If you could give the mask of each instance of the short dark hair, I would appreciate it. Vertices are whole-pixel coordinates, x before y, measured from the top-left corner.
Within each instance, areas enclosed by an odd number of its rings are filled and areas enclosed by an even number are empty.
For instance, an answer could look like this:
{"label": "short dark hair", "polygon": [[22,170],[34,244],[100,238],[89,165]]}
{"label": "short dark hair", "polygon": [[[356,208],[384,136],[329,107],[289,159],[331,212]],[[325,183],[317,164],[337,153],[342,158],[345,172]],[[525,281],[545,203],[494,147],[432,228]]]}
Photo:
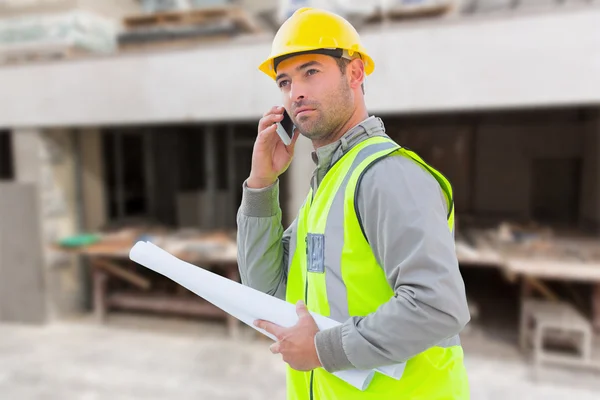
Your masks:
{"label": "short dark hair", "polygon": [[[344,74],[345,76],[347,67],[350,63],[352,61],[346,58],[341,57],[339,58],[335,58],[337,64],[343,76]],[[365,93],[364,84],[364,82],[361,86],[363,94]]]}

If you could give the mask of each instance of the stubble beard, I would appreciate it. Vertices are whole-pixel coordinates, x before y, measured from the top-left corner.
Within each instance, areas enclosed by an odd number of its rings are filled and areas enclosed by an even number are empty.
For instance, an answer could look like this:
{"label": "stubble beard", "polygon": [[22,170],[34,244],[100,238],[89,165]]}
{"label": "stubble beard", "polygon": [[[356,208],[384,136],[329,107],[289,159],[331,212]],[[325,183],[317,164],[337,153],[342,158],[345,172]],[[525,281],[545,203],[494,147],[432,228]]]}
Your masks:
{"label": "stubble beard", "polygon": [[[324,108],[320,104],[316,104],[315,110],[306,116],[300,116],[296,122],[296,126],[299,132],[304,136],[313,141],[325,141],[338,132],[336,131],[349,120],[353,112],[352,92],[346,79],[342,78],[339,86],[335,92],[328,96],[326,103],[329,105]],[[311,106],[309,103],[305,105]]]}

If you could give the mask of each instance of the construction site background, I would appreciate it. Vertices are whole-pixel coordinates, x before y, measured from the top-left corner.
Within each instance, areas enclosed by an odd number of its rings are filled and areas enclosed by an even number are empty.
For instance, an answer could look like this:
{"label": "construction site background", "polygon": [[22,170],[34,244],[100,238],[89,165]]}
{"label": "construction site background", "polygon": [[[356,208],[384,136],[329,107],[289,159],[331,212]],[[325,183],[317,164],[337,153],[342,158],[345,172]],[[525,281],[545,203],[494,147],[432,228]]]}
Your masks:
{"label": "construction site background", "polygon": [[[456,251],[467,292],[472,320],[461,335],[474,399],[518,398],[527,399],[600,399],[600,68],[600,2],[596,0],[91,0],[0,0],[0,329],[0,399],[148,399],[179,398],[242,399],[285,398],[285,364],[268,350],[269,340],[176,283],[129,260],[128,251],[137,240],[149,240],[182,259],[238,282],[234,221],[248,173],[258,121],[263,112],[281,101],[275,84],[257,70],[280,24],[301,6],[322,7],[343,15],[356,26],[376,59],[376,73],[365,82],[368,110],[383,119],[390,137],[419,154],[452,181],[456,211]],[[313,168],[311,142],[301,137],[290,169],[281,177],[281,202],[284,226],[290,223],[304,200]]]}

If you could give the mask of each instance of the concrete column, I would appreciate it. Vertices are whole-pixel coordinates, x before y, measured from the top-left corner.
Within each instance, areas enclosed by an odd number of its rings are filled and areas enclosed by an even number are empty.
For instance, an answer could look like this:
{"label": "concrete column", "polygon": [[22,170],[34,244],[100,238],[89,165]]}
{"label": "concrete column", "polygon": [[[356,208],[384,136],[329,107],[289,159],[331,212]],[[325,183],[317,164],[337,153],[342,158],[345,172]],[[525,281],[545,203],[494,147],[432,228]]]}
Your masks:
{"label": "concrete column", "polygon": [[107,218],[106,195],[106,190],[104,182],[104,174],[102,162],[102,152],[101,133],[99,129],[93,129],[92,128],[79,131],[80,139],[81,151],[83,191],[84,225],[86,231],[95,231],[101,228],[106,222]]}
{"label": "concrete column", "polygon": [[288,192],[288,201],[285,205],[287,218],[283,221],[284,227],[289,225],[296,216],[306,197],[310,186],[310,181],[315,165],[312,160],[311,153],[314,149],[311,141],[301,135],[296,143],[294,158],[287,172]]}
{"label": "concrete column", "polygon": [[39,184],[41,175],[41,161],[40,157],[41,147],[41,134],[39,130],[33,129],[13,129],[12,134],[13,156],[15,172],[15,181],[22,183],[30,183]]}
{"label": "concrete column", "polygon": [[[23,128],[11,130],[14,174],[14,180],[16,184],[30,185],[35,191],[35,212],[38,216],[37,228],[38,242],[41,246],[37,258],[41,264],[37,266],[42,286],[46,292],[42,294],[42,300],[46,319],[53,317],[53,308],[48,300],[47,282],[48,280],[46,264],[47,255],[45,249],[46,244],[43,238],[44,225],[43,220],[43,203],[40,193],[41,171],[41,134],[40,130],[33,128]],[[10,229],[18,229],[16,227]]]}
{"label": "concrete column", "polygon": [[43,265],[47,294],[47,306],[49,318],[54,318],[80,311],[83,299],[82,282],[76,257],[52,250],[51,246],[62,238],[76,233],[77,222],[75,180],[74,149],[72,138],[67,130],[45,130],[30,128],[13,130],[13,147],[15,170],[15,178],[17,182],[35,184],[38,190],[38,206],[40,217],[40,226],[43,248]]}

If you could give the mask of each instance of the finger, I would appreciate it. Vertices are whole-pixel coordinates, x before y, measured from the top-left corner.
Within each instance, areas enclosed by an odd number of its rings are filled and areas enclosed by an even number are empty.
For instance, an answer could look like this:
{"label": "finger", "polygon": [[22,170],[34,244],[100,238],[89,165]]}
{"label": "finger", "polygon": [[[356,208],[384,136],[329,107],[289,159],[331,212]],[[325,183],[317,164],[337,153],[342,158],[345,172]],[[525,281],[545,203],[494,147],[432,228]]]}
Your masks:
{"label": "finger", "polygon": [[265,117],[271,114],[278,113],[283,113],[283,108],[285,107],[279,106],[275,106],[270,109],[263,114],[263,117]]}
{"label": "finger", "polygon": [[270,114],[262,119],[262,121],[263,125],[267,126],[283,120],[283,114]]}
{"label": "finger", "polygon": [[266,331],[267,332],[279,338],[284,329],[284,328],[277,325],[273,323],[263,320],[258,320],[256,321],[255,322],[255,326]]}
{"label": "finger", "polygon": [[306,306],[302,300],[299,300],[296,304],[296,311],[299,318],[308,317],[306,316],[310,317],[310,314]]}
{"label": "finger", "polygon": [[269,348],[271,352],[271,353],[276,354],[280,353],[280,342],[274,342]]}
{"label": "finger", "polygon": [[275,132],[277,128],[277,126],[276,124],[272,124],[267,126],[261,130],[259,134],[264,134],[266,132]]}
{"label": "finger", "polygon": [[269,127],[274,125],[278,122],[279,122],[283,120],[283,114],[272,114],[262,118],[259,124],[259,131],[261,131]]}
{"label": "finger", "polygon": [[275,133],[278,126],[274,125],[270,125],[270,126],[266,128],[260,132],[257,138],[258,141],[267,141],[271,139]]}

